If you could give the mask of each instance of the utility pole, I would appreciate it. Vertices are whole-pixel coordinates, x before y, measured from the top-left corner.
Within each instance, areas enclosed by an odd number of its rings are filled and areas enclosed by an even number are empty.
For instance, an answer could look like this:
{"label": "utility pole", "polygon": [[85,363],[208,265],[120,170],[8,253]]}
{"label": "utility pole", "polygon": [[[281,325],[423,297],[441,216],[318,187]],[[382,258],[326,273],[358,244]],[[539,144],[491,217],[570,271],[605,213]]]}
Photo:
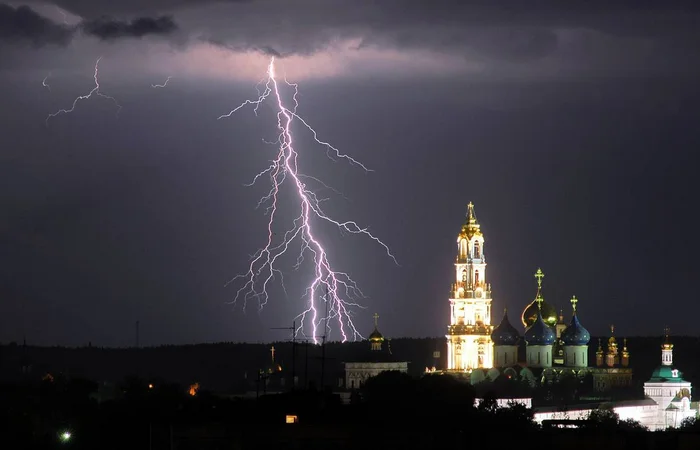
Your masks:
{"label": "utility pole", "polygon": [[296,382],[296,321],[293,321],[292,327],[280,327],[270,328],[273,330],[288,330],[291,332],[292,352],[293,353],[292,358],[292,390],[296,389],[295,388]]}
{"label": "utility pole", "polygon": [[304,380],[304,384],[305,390],[308,389],[308,355],[309,343],[307,339],[304,344],[305,344],[305,367]]}
{"label": "utility pole", "polygon": [[321,372],[321,391],[323,392],[325,389],[325,366],[326,358],[325,354],[326,348],[326,344],[328,325],[328,318],[329,314],[328,312],[329,298],[329,294],[328,287],[326,284],[325,306],[324,333],[322,336],[322,341]]}

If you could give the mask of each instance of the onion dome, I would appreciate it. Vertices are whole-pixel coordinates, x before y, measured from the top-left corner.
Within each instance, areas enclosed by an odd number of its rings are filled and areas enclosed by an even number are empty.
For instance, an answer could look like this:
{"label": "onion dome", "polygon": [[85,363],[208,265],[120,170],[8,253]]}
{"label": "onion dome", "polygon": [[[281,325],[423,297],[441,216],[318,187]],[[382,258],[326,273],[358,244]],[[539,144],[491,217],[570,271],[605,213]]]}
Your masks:
{"label": "onion dome", "polygon": [[541,308],[538,308],[537,299],[531,302],[524,310],[521,318],[523,325],[527,328],[533,325],[536,320],[538,313],[541,315],[545,323],[549,326],[555,326],[557,322],[557,317],[556,310],[553,306],[542,300]]}
{"label": "onion dome", "polygon": [[535,300],[532,301],[524,310],[521,317],[522,322],[525,328],[531,327],[535,322],[539,313],[547,325],[553,327],[557,324],[557,316],[556,309],[545,301],[544,300],[541,293],[542,287],[542,278],[544,277],[544,273],[539,268],[535,274],[535,278],[537,278],[538,288]]}
{"label": "onion dome", "polygon": [[538,311],[537,317],[535,321],[525,332],[524,336],[525,340],[528,345],[538,345],[549,346],[553,345],[556,340],[556,335],[554,331],[543,319],[542,314]]}
{"label": "onion dome", "polygon": [[503,317],[499,325],[495,327],[491,335],[491,338],[495,345],[517,345],[520,336],[518,332],[510,323],[507,314],[507,309],[504,309]]}
{"label": "onion dome", "polygon": [[578,301],[575,296],[571,300],[573,308],[573,315],[570,323],[561,335],[561,339],[565,345],[570,345],[574,346],[581,345],[587,345],[590,340],[590,333],[581,324],[577,316],[576,305]]}
{"label": "onion dome", "polygon": [[369,338],[370,342],[383,342],[384,340],[383,335],[379,332],[377,328],[375,328],[373,332],[369,335]]}
{"label": "onion dome", "polygon": [[375,324],[373,332],[370,334],[368,338],[370,342],[375,343],[380,343],[384,341],[384,339],[383,335],[379,332],[378,327],[378,322],[379,316],[376,312],[373,316]]}

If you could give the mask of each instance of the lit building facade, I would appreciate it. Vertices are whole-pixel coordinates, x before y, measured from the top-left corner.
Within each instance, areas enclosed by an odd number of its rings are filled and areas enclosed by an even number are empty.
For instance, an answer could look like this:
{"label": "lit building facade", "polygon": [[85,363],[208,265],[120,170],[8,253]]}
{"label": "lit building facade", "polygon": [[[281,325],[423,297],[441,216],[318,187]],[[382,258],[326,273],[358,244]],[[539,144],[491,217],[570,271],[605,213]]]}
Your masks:
{"label": "lit building facade", "polygon": [[366,357],[359,361],[344,363],[345,375],[344,383],[346,388],[351,390],[362,388],[368,379],[378,375],[383,372],[390,371],[408,372],[408,361],[398,361],[392,356],[390,344],[378,330],[378,323],[379,315],[375,313],[373,317],[375,322],[374,330],[369,337],[370,348]]}
{"label": "lit building facade", "polygon": [[652,430],[664,429],[670,427],[679,427],[686,418],[696,417],[698,412],[697,403],[691,404],[691,396],[692,388],[691,383],[682,378],[684,374],[673,365],[673,346],[669,337],[669,331],[665,329],[665,338],[661,348],[661,365],[654,370],[650,379],[644,383],[644,393],[646,397],[652,399],[657,405],[656,413],[650,419],[646,425]]}
{"label": "lit building facade", "polygon": [[576,405],[570,405],[564,408],[560,407],[550,407],[534,408],[534,420],[538,422],[555,419],[586,420],[592,411],[599,408],[611,410],[618,414],[621,420],[635,420],[652,431],[679,427],[685,419],[698,417],[699,406],[697,402],[691,402],[691,396],[692,388],[691,383],[683,379],[682,373],[673,364],[672,351],[674,346],[670,341],[667,329],[665,338],[661,347],[662,351],[661,364],[653,371],[650,379],[644,383],[644,399],[635,400],[607,402],[598,404]]}
{"label": "lit building facade", "polygon": [[465,222],[457,239],[458,250],[455,265],[455,277],[451,287],[450,310],[450,322],[447,335],[447,370],[452,371],[460,371],[465,372],[473,369],[482,368],[493,368],[493,344],[491,338],[493,327],[491,323],[491,287],[486,278],[486,262],[484,250],[484,237],[476,218],[473,204],[469,203]]}

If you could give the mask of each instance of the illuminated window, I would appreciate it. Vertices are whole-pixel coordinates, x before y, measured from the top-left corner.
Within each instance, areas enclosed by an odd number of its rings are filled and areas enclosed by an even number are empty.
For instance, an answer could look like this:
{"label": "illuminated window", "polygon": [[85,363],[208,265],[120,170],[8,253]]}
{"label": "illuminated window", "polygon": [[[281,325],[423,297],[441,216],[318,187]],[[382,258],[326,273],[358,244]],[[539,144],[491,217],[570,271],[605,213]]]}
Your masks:
{"label": "illuminated window", "polygon": [[465,282],[466,284],[467,278],[467,272],[465,268],[462,272],[462,282]]}
{"label": "illuminated window", "polygon": [[479,271],[477,270],[476,269],[474,275],[475,285],[478,286],[479,284]]}
{"label": "illuminated window", "polygon": [[298,416],[296,415],[286,415],[286,418],[285,423],[288,424],[293,424],[298,423]]}
{"label": "illuminated window", "polygon": [[479,241],[475,241],[474,246],[474,258],[480,258],[480,252]]}

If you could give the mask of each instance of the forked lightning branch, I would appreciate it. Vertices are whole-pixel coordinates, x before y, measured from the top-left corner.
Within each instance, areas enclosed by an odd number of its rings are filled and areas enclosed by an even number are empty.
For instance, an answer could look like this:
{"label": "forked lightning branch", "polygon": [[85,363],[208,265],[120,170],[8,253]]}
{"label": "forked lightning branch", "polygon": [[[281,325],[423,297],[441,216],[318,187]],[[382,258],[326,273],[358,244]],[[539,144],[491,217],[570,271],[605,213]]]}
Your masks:
{"label": "forked lightning branch", "polygon": [[[389,257],[396,263],[396,259],[386,244],[369,231],[352,220],[340,221],[329,216],[322,209],[319,198],[303,180],[316,177],[298,172],[300,154],[295,147],[291,124],[296,121],[311,133],[316,143],[326,148],[327,154],[334,159],[342,159],[369,172],[367,167],[330,144],[319,139],[315,130],[298,113],[298,86],[285,80],[278,80],[275,71],[275,61],[273,57],[268,66],[263,89],[256,99],[246,101],[218,119],[228,118],[244,107],[250,106],[257,115],[259,107],[268,99],[276,110],[278,134],[276,155],[270,165],[253,178],[251,185],[266,177],[270,179],[271,189],[258,203],[265,206],[269,218],[264,245],[254,253],[246,272],[233,278],[229,283],[237,286],[234,302],[242,302],[244,309],[249,301],[256,301],[259,308],[264,308],[269,299],[268,290],[273,282],[282,282],[282,268],[278,267],[281,256],[299,243],[302,247],[297,259],[298,265],[311,260],[312,275],[303,295],[305,306],[296,318],[299,324],[295,332],[308,336],[316,343],[320,334],[336,327],[342,341],[363,338],[353,323],[352,316],[364,295],[354,280],[346,273],[335,268],[324,245],[317,236],[315,225],[321,222],[327,222],[348,233],[361,235],[374,241],[384,249]],[[278,234],[273,232],[279,213],[279,197],[283,189],[290,189],[295,195],[299,214],[291,220],[285,232]],[[286,105],[280,87],[287,87],[293,91],[291,106]]]}

